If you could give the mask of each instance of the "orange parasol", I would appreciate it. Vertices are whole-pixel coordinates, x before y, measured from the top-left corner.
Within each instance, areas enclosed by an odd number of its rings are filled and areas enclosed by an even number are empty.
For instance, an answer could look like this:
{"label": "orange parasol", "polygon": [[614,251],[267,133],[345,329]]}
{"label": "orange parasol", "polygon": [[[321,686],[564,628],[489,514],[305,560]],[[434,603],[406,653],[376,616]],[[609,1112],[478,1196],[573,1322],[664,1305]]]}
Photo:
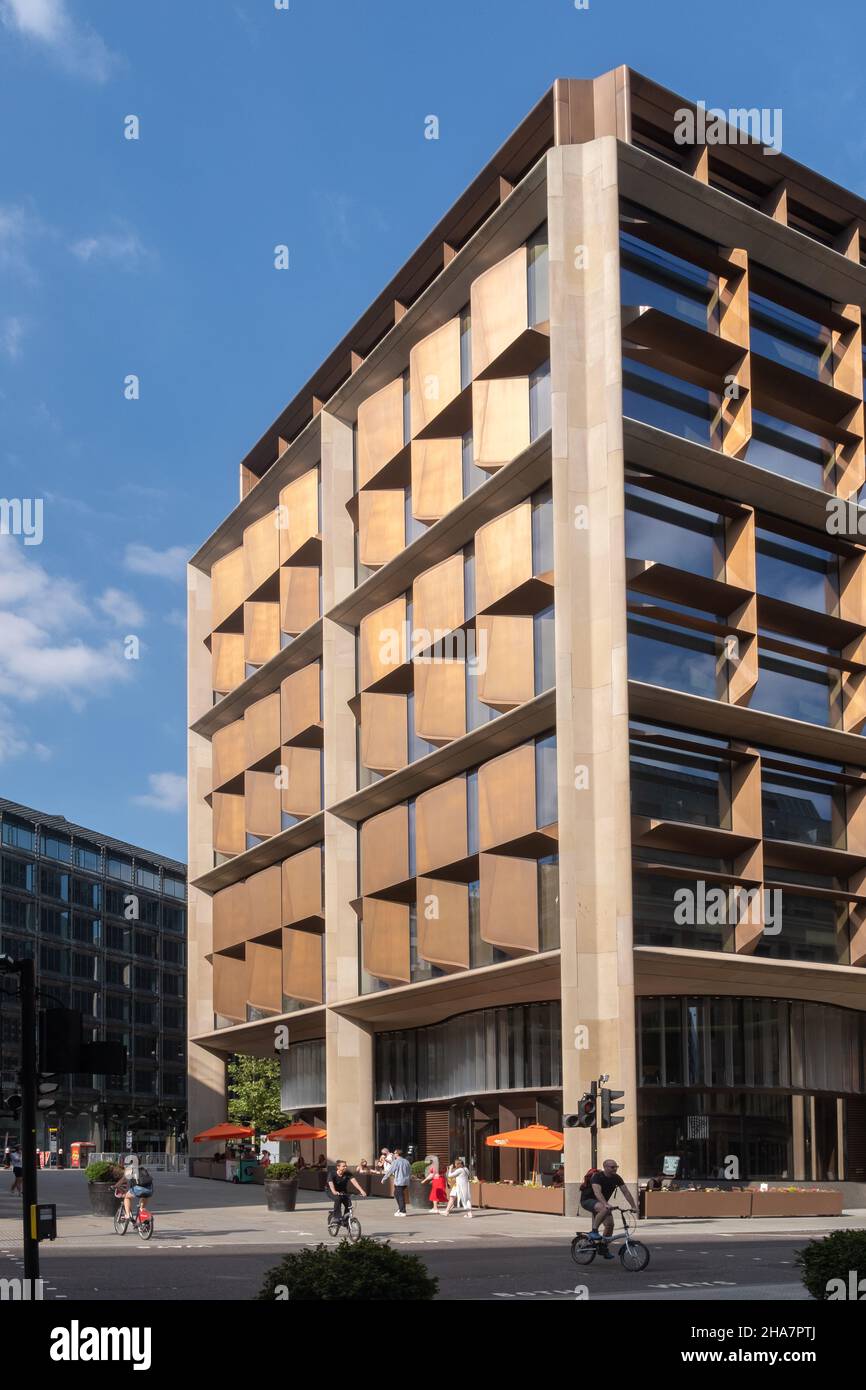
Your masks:
{"label": "orange parasol", "polygon": [[268,1141],[316,1139],[321,1139],[327,1137],[327,1130],[314,1127],[302,1121],[290,1124],[282,1129],[271,1132],[266,1136]]}
{"label": "orange parasol", "polygon": [[228,1123],[222,1123],[195,1136],[193,1142],[207,1142],[252,1137],[255,1131],[250,1127]]}
{"label": "orange parasol", "polygon": [[562,1151],[564,1144],[564,1135],[541,1124],[533,1124],[519,1129],[489,1136],[485,1140],[486,1145],[492,1147],[531,1149],[535,1151],[535,1160],[533,1170],[533,1178],[537,1167],[537,1155],[539,1150],[548,1151]]}

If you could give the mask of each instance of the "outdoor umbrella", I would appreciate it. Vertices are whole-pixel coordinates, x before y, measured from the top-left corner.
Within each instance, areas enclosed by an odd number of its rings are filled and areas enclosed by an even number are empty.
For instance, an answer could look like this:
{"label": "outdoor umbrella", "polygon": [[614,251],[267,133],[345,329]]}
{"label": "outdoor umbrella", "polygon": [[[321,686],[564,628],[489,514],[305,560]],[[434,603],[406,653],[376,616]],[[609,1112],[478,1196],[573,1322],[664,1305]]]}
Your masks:
{"label": "outdoor umbrella", "polygon": [[325,1138],[327,1134],[326,1129],[316,1128],[300,1120],[279,1130],[271,1132],[266,1136],[269,1141],[313,1139]]}
{"label": "outdoor umbrella", "polygon": [[538,1162],[538,1151],[562,1151],[564,1144],[564,1135],[541,1124],[534,1124],[515,1130],[486,1137],[486,1145],[493,1147],[529,1149],[534,1150],[535,1156],[533,1172],[534,1177]]}
{"label": "outdoor umbrella", "polygon": [[195,1136],[193,1142],[208,1142],[253,1137],[254,1131],[251,1127],[227,1123],[222,1123]]}

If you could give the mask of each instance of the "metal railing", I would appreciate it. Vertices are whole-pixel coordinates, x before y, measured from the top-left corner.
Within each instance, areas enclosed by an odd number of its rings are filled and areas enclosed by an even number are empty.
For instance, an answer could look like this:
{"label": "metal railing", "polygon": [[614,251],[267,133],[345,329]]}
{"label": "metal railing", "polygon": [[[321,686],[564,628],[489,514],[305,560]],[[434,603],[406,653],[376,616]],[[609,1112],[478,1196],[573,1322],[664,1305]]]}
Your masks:
{"label": "metal railing", "polygon": [[[138,1152],[139,1163],[154,1172],[160,1171],[176,1173],[187,1173],[189,1156],[187,1153]],[[88,1157],[89,1162],[101,1161],[118,1164],[122,1164],[126,1155],[125,1153],[93,1153]]]}

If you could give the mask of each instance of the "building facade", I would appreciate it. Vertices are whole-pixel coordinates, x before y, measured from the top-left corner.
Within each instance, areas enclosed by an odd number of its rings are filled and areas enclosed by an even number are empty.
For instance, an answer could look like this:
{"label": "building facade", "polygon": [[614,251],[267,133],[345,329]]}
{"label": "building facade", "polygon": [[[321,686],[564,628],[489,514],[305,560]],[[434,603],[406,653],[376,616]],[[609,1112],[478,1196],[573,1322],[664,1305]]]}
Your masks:
{"label": "building facade", "polygon": [[[629,1180],[656,1172],[674,1155],[686,1177],[866,1182],[864,1075],[866,800],[866,629],[862,313],[866,300],[866,202],[727,126],[681,142],[692,105],[624,67],[592,80],[558,80],[241,464],[240,502],[190,562],[190,1112],[196,1129],[224,1118],[224,1062],[231,1051],[281,1055],[284,1107],[327,1124],[329,1153],[356,1160],[398,1140],[422,1153],[467,1153],[482,1177],[521,1177],[520,1159],[484,1146],[487,1135],[533,1121],[557,1125],[597,1076],[625,1093],[625,1121],[602,1137]],[[565,1132],[566,1188],[579,1181],[591,1160],[587,1131]]]}
{"label": "building facade", "polygon": [[[60,1078],[56,1108],[39,1113],[38,1147],[65,1152],[76,1139],[93,1142],[99,1152],[125,1150],[130,1133],[136,1150],[160,1150],[186,1142],[186,865],[18,804],[0,799],[0,953],[14,958],[35,960],[40,1008],[56,1004],[81,1011],[87,1038],[120,1042],[127,1050],[128,1074],[110,1077],[77,1074]],[[16,1137],[18,1121],[5,1102],[19,1090],[20,1007],[14,982],[7,977],[0,995],[0,1131]]]}

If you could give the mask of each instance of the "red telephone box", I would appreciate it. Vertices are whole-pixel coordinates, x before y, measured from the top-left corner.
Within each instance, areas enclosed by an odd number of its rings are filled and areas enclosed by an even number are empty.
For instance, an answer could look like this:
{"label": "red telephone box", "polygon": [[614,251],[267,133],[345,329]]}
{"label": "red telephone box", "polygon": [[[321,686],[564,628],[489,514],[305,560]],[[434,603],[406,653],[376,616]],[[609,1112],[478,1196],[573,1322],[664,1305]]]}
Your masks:
{"label": "red telephone box", "polygon": [[71,1155],[70,1166],[73,1168],[85,1168],[88,1164],[92,1152],[95,1151],[96,1146],[93,1142],[87,1141],[74,1141],[70,1147]]}

